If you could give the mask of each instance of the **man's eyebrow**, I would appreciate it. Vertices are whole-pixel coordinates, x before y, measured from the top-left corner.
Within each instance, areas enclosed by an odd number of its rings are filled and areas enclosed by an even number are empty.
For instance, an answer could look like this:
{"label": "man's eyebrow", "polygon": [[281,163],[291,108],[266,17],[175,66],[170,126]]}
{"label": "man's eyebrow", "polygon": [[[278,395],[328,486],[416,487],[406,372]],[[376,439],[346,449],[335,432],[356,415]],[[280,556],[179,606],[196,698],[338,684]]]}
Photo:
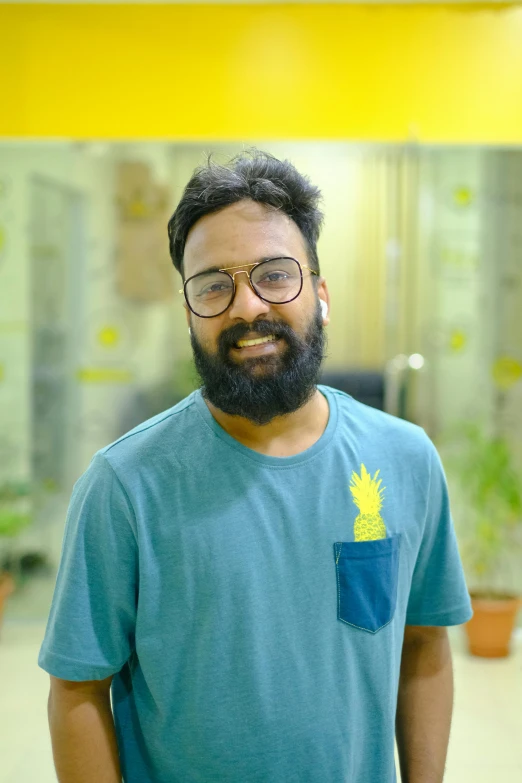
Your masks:
{"label": "man's eyebrow", "polygon": [[206,268],[193,274],[211,273],[220,271],[227,268],[231,269],[238,268],[244,266],[252,266],[257,263],[270,259],[275,258],[282,258],[287,256],[281,255],[269,256],[264,256],[253,262],[236,265],[228,264],[226,266],[222,265],[214,265]]}
{"label": "man's eyebrow", "polygon": [[220,271],[224,267],[217,265],[213,265],[215,266],[208,267],[194,274],[201,274],[207,272],[216,272]]}

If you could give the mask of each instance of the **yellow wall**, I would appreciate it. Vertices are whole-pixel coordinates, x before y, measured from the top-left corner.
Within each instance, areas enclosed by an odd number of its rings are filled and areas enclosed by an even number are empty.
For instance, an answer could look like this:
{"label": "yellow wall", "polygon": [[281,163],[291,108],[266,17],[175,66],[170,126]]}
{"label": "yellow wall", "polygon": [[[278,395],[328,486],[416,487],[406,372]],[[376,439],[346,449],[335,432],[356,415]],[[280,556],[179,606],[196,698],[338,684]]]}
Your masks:
{"label": "yellow wall", "polygon": [[0,134],[4,136],[235,140],[280,138],[337,139],[399,141],[414,137],[427,142],[521,143],[522,135],[522,8],[507,6],[478,6],[208,5],[0,5]]}

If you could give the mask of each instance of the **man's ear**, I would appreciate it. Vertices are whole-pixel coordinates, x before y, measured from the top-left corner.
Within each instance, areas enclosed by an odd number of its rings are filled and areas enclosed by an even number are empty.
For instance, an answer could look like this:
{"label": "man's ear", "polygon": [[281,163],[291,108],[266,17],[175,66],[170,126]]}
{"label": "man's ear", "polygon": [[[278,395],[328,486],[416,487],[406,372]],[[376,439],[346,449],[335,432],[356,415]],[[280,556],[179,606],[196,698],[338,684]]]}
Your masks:
{"label": "man's ear", "polygon": [[320,301],[325,305],[321,305],[322,309],[323,317],[323,325],[325,326],[329,324],[330,318],[330,299],[328,290],[327,285],[325,279],[321,277],[318,282],[318,287],[317,291]]}

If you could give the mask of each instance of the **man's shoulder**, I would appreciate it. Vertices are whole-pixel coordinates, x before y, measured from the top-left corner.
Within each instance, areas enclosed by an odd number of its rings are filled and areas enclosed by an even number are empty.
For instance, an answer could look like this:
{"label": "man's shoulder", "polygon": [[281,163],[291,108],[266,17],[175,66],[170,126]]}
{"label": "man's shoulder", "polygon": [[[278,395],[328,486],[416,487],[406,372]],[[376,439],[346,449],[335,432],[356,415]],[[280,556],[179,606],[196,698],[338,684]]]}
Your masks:
{"label": "man's shoulder", "polygon": [[134,463],[143,462],[165,452],[175,452],[176,446],[182,443],[190,442],[190,429],[194,427],[194,422],[197,417],[195,413],[196,391],[173,406],[144,421],[99,450],[98,454],[102,456],[110,463],[113,468],[122,468],[129,467]]}
{"label": "man's shoulder", "polygon": [[402,456],[414,456],[422,453],[426,455],[434,448],[433,443],[423,428],[417,424],[400,418],[380,409],[361,402],[348,394],[332,387],[327,388],[336,397],[341,427],[346,427],[351,433],[355,434],[360,442],[377,447],[381,446],[395,452],[400,452]]}

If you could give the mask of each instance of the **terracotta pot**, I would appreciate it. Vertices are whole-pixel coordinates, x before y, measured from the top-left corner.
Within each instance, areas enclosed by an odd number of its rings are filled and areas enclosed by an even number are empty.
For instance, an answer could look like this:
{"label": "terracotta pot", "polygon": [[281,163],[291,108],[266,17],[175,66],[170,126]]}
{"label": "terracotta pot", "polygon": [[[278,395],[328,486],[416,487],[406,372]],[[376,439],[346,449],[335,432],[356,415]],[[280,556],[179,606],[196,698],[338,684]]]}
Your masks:
{"label": "terracotta pot", "polygon": [[465,625],[469,651],[472,655],[490,658],[507,657],[510,653],[510,643],[518,611],[522,604],[520,597],[507,594],[503,594],[496,597],[470,592],[470,596],[474,615]]}
{"label": "terracotta pot", "polygon": [[12,575],[5,571],[0,573],[0,630],[1,630],[3,615],[5,601],[7,600],[8,596],[14,592],[15,588],[15,583]]}

